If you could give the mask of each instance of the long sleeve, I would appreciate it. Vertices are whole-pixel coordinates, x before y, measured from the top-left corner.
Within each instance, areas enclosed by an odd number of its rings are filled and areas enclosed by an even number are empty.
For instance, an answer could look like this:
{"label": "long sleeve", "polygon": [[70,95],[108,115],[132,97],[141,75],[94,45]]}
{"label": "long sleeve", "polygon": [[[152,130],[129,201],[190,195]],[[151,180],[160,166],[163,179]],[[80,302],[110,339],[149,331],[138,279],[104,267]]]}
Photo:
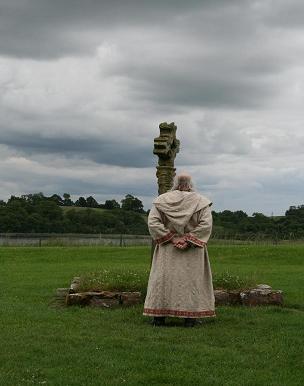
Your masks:
{"label": "long sleeve", "polygon": [[175,234],[168,229],[164,224],[161,213],[157,208],[153,205],[149,214],[148,219],[148,225],[150,234],[157,244],[162,244],[169,241],[173,238]]}
{"label": "long sleeve", "polygon": [[196,246],[203,247],[208,241],[210,237],[212,230],[212,214],[210,206],[207,206],[198,213],[198,223],[196,227],[188,233],[185,236],[187,241],[192,244]]}

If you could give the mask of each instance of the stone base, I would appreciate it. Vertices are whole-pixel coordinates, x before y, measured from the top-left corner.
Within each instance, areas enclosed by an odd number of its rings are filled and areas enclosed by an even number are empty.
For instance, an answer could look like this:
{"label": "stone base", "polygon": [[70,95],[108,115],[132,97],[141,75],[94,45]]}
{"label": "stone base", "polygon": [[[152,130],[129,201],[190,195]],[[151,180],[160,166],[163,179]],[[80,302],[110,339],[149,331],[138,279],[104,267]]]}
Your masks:
{"label": "stone base", "polygon": [[218,290],[214,290],[215,299],[215,303],[217,306],[224,305],[231,305],[240,304],[241,302],[240,295],[239,291]]}
{"label": "stone base", "polygon": [[273,290],[269,285],[261,284],[256,287],[257,288],[240,291],[214,290],[215,298],[215,303],[217,306],[224,305],[229,305],[236,304],[248,306],[271,305],[283,306],[283,294],[281,290]]}
{"label": "stone base", "polygon": [[114,308],[120,306],[129,306],[142,303],[142,297],[140,292],[118,292],[103,291],[99,292],[88,292],[69,294],[66,295],[66,305],[68,306],[72,305],[87,306],[109,308]]}
{"label": "stone base", "polygon": [[257,288],[246,291],[241,292],[240,295],[243,305],[249,306],[266,305],[276,305],[283,306],[283,295],[281,290],[272,290],[270,286],[266,285],[258,285]]}
{"label": "stone base", "polygon": [[[57,288],[56,298],[58,302],[62,298],[62,302],[68,306],[75,305],[108,308],[115,308],[121,306],[130,306],[143,303],[142,293],[138,292],[101,291],[96,291],[78,292],[80,277],[75,277],[72,282],[70,288]],[[264,284],[260,284],[255,288],[241,291],[217,289],[214,290],[215,300],[215,306],[232,305],[256,306],[263,305],[272,305],[283,306],[283,294],[281,290],[274,290],[268,285]]]}

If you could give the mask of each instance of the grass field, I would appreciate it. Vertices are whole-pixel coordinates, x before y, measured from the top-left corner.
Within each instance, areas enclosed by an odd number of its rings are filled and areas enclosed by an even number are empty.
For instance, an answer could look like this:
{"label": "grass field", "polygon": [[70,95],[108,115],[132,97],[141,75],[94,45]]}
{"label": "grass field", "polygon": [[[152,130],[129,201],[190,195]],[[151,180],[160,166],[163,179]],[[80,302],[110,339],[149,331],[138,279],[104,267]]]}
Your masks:
{"label": "grass field", "polygon": [[149,269],[150,252],[148,247],[119,248],[91,247],[0,248],[0,310],[1,318],[0,341],[0,386],[33,385],[196,385],[237,386],[241,385],[290,386],[303,384],[304,372],[303,338],[304,330],[304,245],[259,246],[255,245],[211,245],[209,249],[213,271],[219,273],[227,271],[236,274],[255,277],[259,283],[267,283],[284,291],[286,304],[285,308],[271,307],[262,308],[218,307],[216,321],[207,321],[201,326],[190,329],[183,329],[181,320],[173,319],[168,327],[163,328],[151,327],[148,318],[143,318],[141,306],[126,309],[106,310],[73,307],[69,308],[55,308],[51,306],[53,295],[57,287],[67,287],[72,277],[86,272],[124,268],[141,273]]}

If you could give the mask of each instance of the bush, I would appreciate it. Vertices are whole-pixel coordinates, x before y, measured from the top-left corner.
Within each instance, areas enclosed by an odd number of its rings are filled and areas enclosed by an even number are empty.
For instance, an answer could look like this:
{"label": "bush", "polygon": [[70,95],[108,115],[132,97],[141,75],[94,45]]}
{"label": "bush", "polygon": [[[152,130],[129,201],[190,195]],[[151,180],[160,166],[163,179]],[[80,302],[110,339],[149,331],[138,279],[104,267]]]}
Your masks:
{"label": "bush", "polygon": [[237,275],[233,275],[227,271],[222,273],[218,274],[217,273],[213,274],[213,284],[214,288],[218,289],[235,290],[240,290],[244,289],[253,288],[256,284],[256,282],[253,277],[241,277]]}

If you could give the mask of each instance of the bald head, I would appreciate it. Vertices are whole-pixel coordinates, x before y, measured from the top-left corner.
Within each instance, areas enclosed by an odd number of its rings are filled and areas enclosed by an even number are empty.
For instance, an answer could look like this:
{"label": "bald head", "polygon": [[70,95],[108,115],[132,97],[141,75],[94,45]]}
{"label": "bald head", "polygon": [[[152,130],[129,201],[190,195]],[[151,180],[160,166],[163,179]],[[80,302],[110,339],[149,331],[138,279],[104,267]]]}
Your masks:
{"label": "bald head", "polygon": [[187,173],[182,173],[176,176],[172,190],[189,191],[193,191],[193,185],[191,176]]}

